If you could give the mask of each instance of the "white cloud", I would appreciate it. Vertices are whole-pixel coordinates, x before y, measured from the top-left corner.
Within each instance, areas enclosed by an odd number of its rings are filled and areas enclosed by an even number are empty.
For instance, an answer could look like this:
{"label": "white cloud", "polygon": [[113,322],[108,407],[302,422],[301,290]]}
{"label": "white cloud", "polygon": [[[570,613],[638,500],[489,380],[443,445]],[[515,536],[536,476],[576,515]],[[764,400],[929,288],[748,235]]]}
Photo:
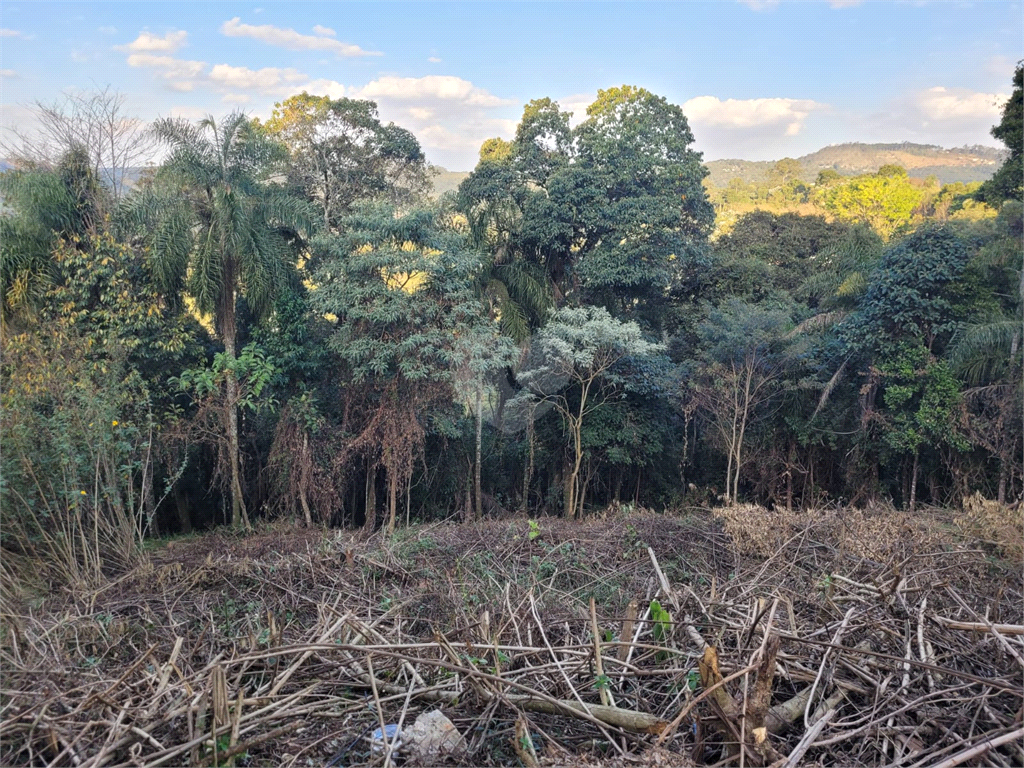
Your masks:
{"label": "white cloud", "polygon": [[1009,94],[982,93],[936,86],[918,94],[915,100],[917,106],[926,118],[939,121],[954,120],[996,119],[1001,115],[1003,107],[1009,98]]}
{"label": "white cloud", "polygon": [[251,25],[242,23],[239,16],[223,23],[220,31],[223,35],[231,37],[245,37],[259,40],[265,43],[290,50],[327,51],[342,57],[375,56],[381,54],[378,52],[366,51],[356,45],[349,44],[333,39],[333,30],[318,26],[313,28],[316,35],[304,35],[292,29],[281,28],[270,25]]}
{"label": "white cloud", "polygon": [[122,46],[116,46],[116,50],[133,53],[173,53],[182,47],[187,43],[188,33],[184,31],[169,32],[162,36],[157,36],[144,30],[133,42]]}
{"label": "white cloud", "polygon": [[27,38],[21,31],[5,28],[0,28],[0,37],[8,37]]}
{"label": "white cloud", "polygon": [[768,98],[741,100],[735,99],[722,100],[712,96],[701,96],[689,100],[683,104],[683,111],[693,123],[721,127],[745,128],[786,124],[786,135],[793,136],[799,133],[805,120],[811,112],[825,109],[826,105],[814,101],[783,98]]}
{"label": "white cloud", "polygon": [[10,79],[14,79],[18,77],[18,73],[13,69],[0,69],[0,77]]}
{"label": "white cloud", "polygon": [[286,95],[292,95],[304,92],[318,96],[326,96],[332,99],[338,99],[346,96],[346,87],[342,84],[334,80],[319,78],[292,87]]}
{"label": "white cloud", "polygon": [[480,144],[487,138],[498,136],[509,138],[514,134],[517,121],[506,118],[507,108],[516,103],[495,95],[467,80],[452,76],[428,76],[417,78],[384,76],[359,87],[348,88],[347,95],[354,98],[370,99],[377,102],[382,120],[392,121],[413,132],[423,147],[431,161],[452,169],[469,169],[475,165]]}
{"label": "white cloud", "polygon": [[864,0],[829,0],[830,7],[834,9],[839,9],[853,7],[860,5]]}
{"label": "white cloud", "polygon": [[282,89],[307,80],[308,76],[292,68],[274,68],[268,67],[255,70],[223,64],[218,64],[213,66],[208,75],[209,81],[216,86],[233,90],[248,90],[266,93],[279,93]]}
{"label": "white cloud", "polygon": [[434,56],[432,56],[427,59],[428,63],[437,64],[442,63],[442,59],[438,57]]}
{"label": "white cloud", "polygon": [[233,104],[245,104],[251,102],[251,97],[247,94],[241,94],[230,93],[223,95],[221,100],[226,103]]}
{"label": "white cloud", "polygon": [[574,127],[586,120],[587,116],[586,109],[597,100],[597,94],[573,94],[557,100],[560,108],[564,111],[571,112],[570,125]]}
{"label": "white cloud", "polygon": [[385,76],[371,82],[357,91],[358,97],[367,99],[387,98],[403,101],[415,101],[425,99],[435,99],[458,102],[463,104],[481,107],[491,107],[504,106],[512,103],[475,86],[470,82],[454,76],[427,76],[420,78],[404,78]]}
{"label": "white cloud", "polygon": [[196,87],[198,78],[206,67],[206,62],[178,59],[168,56],[158,56],[150,54],[133,54],[127,57],[127,62],[131,67],[153,69],[162,78],[167,81],[169,86],[174,90],[182,92],[190,92]]}

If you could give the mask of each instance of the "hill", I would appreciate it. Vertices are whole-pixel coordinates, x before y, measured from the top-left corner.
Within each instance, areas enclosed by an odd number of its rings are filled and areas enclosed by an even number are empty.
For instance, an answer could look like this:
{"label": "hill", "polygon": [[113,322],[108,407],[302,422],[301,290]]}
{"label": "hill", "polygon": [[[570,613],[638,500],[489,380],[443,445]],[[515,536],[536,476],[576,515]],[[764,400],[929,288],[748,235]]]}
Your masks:
{"label": "hill", "polygon": [[[844,175],[854,175],[876,172],[882,165],[895,164],[903,166],[913,178],[926,178],[933,175],[942,183],[984,181],[991,177],[1006,158],[1004,150],[978,145],[947,149],[939,146],[908,143],[890,144],[849,143],[828,146],[813,153],[797,158],[803,167],[802,179],[812,182],[821,170],[832,169]],[[724,187],[735,177],[750,183],[758,183],[764,180],[775,161],[750,161],[738,159],[708,161],[706,165],[711,173],[709,181],[712,186]]]}
{"label": "hill", "polygon": [[448,192],[457,190],[458,186],[465,178],[469,176],[469,172],[451,171],[439,166],[435,166],[435,170],[436,174],[433,181],[433,189],[430,197],[438,198]]}

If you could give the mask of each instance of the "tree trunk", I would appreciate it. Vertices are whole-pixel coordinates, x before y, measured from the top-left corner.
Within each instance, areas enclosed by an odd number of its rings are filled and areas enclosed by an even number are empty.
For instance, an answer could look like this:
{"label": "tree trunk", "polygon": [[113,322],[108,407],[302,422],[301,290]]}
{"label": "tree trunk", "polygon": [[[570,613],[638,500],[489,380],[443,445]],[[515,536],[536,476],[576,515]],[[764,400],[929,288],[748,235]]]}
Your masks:
{"label": "tree trunk", "polygon": [[308,433],[304,433],[301,460],[302,464],[300,482],[300,501],[304,515],[306,527],[311,529],[313,525],[310,508],[308,502],[307,495],[308,473],[310,460],[308,442]]}
{"label": "tree trunk", "polygon": [[[234,525],[240,518],[248,532],[251,528],[243,496],[240,466],[240,454],[237,403],[239,396],[238,383],[233,370],[228,370],[226,378],[226,390],[228,425],[229,459],[231,472],[231,513],[228,525]],[[229,364],[236,360],[235,324],[233,316],[224,324],[223,339]],[[234,302],[232,301],[232,314]]]}
{"label": "tree trunk", "polygon": [[1007,477],[1009,473],[1008,461],[1001,461],[997,495],[997,500],[999,504],[1005,504],[1006,499],[1007,481]]}
{"label": "tree trunk", "polygon": [[389,537],[393,535],[396,525],[397,503],[397,476],[395,472],[388,470],[389,513],[387,527],[387,534]]}
{"label": "tree trunk", "polygon": [[791,440],[790,443],[785,475],[786,481],[786,506],[787,512],[792,512],[793,506],[793,481],[792,474],[795,463],[796,451],[795,441]]}
{"label": "tree trunk", "polygon": [[909,512],[915,512],[917,488],[919,457],[919,450],[915,450],[910,482],[909,505]]}
{"label": "tree trunk", "polygon": [[567,454],[564,461],[565,467],[563,474],[563,504],[565,516],[570,519],[574,517],[575,513],[575,498],[574,493],[575,477],[571,467],[572,460]]}
{"label": "tree trunk", "polygon": [[364,532],[368,535],[374,531],[376,523],[376,468],[373,464],[371,459],[367,458],[365,494],[365,509]]}
{"label": "tree trunk", "polygon": [[528,513],[529,509],[529,498],[530,488],[534,471],[535,455],[535,448],[533,414],[531,410],[530,418],[527,425],[528,457],[528,461],[523,484],[522,509],[524,513]]}
{"label": "tree trunk", "polygon": [[192,526],[190,516],[190,507],[187,495],[182,489],[179,481],[175,482],[172,489],[181,533],[189,535],[192,531]]}
{"label": "tree trunk", "polygon": [[478,520],[482,519],[481,478],[482,436],[482,417],[483,407],[482,388],[478,386],[476,394],[476,434],[474,480],[475,512],[475,518]]}

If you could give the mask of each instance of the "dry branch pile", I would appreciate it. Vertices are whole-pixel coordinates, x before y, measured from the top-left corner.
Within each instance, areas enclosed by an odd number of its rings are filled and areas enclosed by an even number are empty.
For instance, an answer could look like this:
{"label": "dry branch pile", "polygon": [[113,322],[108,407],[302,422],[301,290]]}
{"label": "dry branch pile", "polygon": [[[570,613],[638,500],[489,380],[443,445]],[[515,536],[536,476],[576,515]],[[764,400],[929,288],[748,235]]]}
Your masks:
{"label": "dry branch pile", "polygon": [[[221,765],[342,766],[409,762],[386,738],[371,747],[367,736],[387,724],[408,728],[422,712],[441,708],[467,740],[455,760],[469,765],[860,765],[885,766],[1020,765],[1024,760],[1022,587],[1020,569],[951,539],[938,512],[928,537],[901,527],[870,560],[838,535],[835,513],[807,517],[765,559],[745,557],[708,514],[680,517],[641,513],[579,523],[542,519],[536,527],[523,520],[412,528],[388,543],[277,528],[243,540],[221,532],[161,549],[145,568],[123,575],[94,594],[50,595],[41,606],[6,599],[3,608],[0,765],[132,766]],[[741,542],[765,525],[756,508],[747,510],[745,534],[727,524]]]}

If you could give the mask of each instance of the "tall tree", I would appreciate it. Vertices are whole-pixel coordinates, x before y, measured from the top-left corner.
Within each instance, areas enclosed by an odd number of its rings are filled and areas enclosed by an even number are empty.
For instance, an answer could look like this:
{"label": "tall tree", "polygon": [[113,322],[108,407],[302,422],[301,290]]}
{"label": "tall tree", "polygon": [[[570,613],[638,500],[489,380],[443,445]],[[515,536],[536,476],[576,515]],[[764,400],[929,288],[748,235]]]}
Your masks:
{"label": "tall tree", "polygon": [[818,200],[825,209],[841,219],[852,221],[863,221],[869,224],[886,240],[892,237],[899,228],[909,223],[914,210],[924,198],[924,192],[910,182],[905,169],[899,166],[884,166],[875,174],[858,176],[846,181],[830,185],[818,191]]}
{"label": "tall tree", "polygon": [[376,105],[373,101],[313,96],[304,92],[275,105],[272,117],[262,126],[269,136],[284,143],[291,155],[286,171],[289,183],[296,191],[318,206],[325,227],[336,228],[341,217],[349,213],[356,200],[384,200],[395,204],[411,202],[429,187],[430,173],[418,141],[410,132],[392,123],[384,124],[379,119]]}
{"label": "tall tree", "polygon": [[36,102],[28,108],[34,119],[26,122],[35,125],[32,134],[15,128],[12,133],[15,141],[0,143],[0,150],[18,166],[52,169],[58,166],[65,155],[73,149],[84,150],[93,175],[115,201],[120,199],[131,189],[133,178],[154,159],[156,143],[147,123],[129,114],[125,108],[126,95],[107,87],[101,90],[65,93],[61,98],[51,103]]}
{"label": "tall tree", "polygon": [[564,514],[572,519],[582,513],[584,491],[581,474],[585,457],[584,428],[591,417],[615,398],[622,398],[623,373],[617,366],[629,356],[640,360],[661,353],[663,346],[646,341],[636,323],[616,320],[602,307],[586,306],[578,308],[564,308],[554,313],[538,334],[531,350],[531,359],[517,379],[523,388],[515,399],[515,407],[527,411],[532,420],[539,404],[548,404],[559,414],[569,438],[569,454],[564,473]]}
{"label": "tall tree", "polygon": [[324,235],[314,243],[322,264],[313,277],[318,288],[310,294],[315,309],[336,318],[327,343],[343,364],[339,373],[348,379],[342,410],[348,420],[340,426],[349,437],[338,456],[339,463],[358,457],[365,460],[367,471],[367,504],[365,524],[372,531],[376,521],[374,481],[380,468],[386,472],[388,496],[387,532],[395,530],[398,492],[409,484],[414,464],[432,424],[454,402],[457,372],[483,364],[487,358],[472,341],[493,335],[494,325],[482,315],[480,302],[473,289],[473,274],[479,267],[479,254],[441,211],[418,209],[399,216],[393,208],[382,204],[361,208],[343,222],[342,235]]}
{"label": "tall tree", "polygon": [[702,412],[727,455],[726,483],[724,496],[727,504],[738,501],[739,486],[746,457],[745,452],[752,426],[766,417],[773,401],[777,401],[786,361],[783,349],[784,334],[792,324],[786,312],[753,306],[734,298],[712,312],[697,331],[704,347],[689,383],[695,405]]}
{"label": "tall tree", "polygon": [[587,119],[577,127],[573,136],[578,146],[578,159],[566,174],[556,174],[551,183],[553,202],[571,212],[576,234],[574,246],[578,251],[574,275],[580,286],[575,301],[605,305],[616,316],[636,320],[657,331],[665,325],[669,293],[689,272],[706,264],[707,239],[713,227],[714,213],[701,182],[707,174],[699,153],[692,150],[693,135],[681,108],[641,88],[624,86],[599,92],[597,100],[587,109]]}
{"label": "tall tree", "polygon": [[940,358],[957,327],[951,296],[969,261],[969,253],[960,239],[948,228],[924,227],[888,249],[872,274],[858,310],[845,321],[841,331],[853,355],[860,355],[867,367],[862,400],[863,408],[862,423],[868,433],[876,433],[896,458],[911,457],[905,500],[912,510],[916,505],[921,450],[945,445],[959,450],[966,445],[955,420],[960,392],[947,363]]}
{"label": "tall tree", "polygon": [[[144,236],[151,247],[154,271],[161,288],[171,296],[186,290],[201,312],[213,315],[216,332],[224,346],[228,361],[225,385],[226,403],[238,402],[238,383],[230,368],[236,357],[238,329],[236,306],[241,295],[258,318],[271,310],[273,298],[294,258],[300,237],[313,229],[315,223],[307,205],[266,180],[282,158],[282,147],[263,136],[243,113],[234,113],[219,122],[210,117],[195,125],[182,119],[162,119],[153,128],[171,152],[158,172],[155,186],[132,203],[129,220],[142,226]],[[238,412],[229,406],[225,428],[228,435],[232,508],[230,522],[241,520],[248,526],[240,468]]]}
{"label": "tall tree", "polygon": [[1007,200],[1020,200],[1024,194],[1024,62],[1018,62],[1013,77],[1013,90],[1010,98],[1004,107],[1001,122],[992,128],[992,135],[1004,143],[1009,151],[1009,156],[993,178],[986,182],[975,194],[975,199],[992,204],[999,204]]}

